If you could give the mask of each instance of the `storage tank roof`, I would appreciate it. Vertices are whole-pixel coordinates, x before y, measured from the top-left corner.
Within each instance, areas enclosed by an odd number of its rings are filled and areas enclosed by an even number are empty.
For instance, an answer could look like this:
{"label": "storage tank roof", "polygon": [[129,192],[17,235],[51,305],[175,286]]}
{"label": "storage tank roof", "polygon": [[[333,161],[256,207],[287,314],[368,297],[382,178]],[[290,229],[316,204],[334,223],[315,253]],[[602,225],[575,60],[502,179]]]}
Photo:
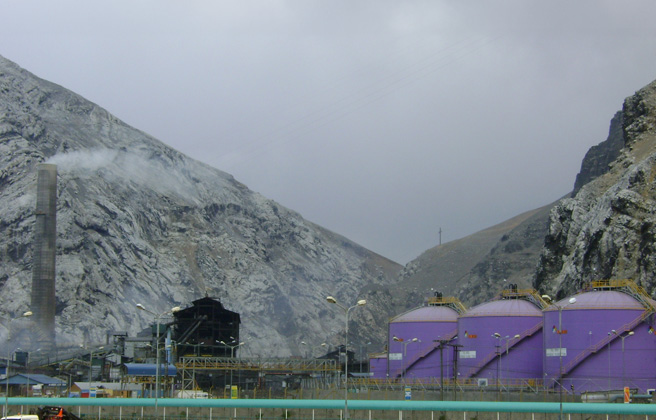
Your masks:
{"label": "storage tank roof", "polygon": [[563,310],[570,309],[618,309],[643,310],[646,308],[637,300],[628,294],[622,292],[610,290],[605,290],[601,291],[596,291],[584,292],[573,296],[577,301],[572,304],[568,303],[571,297],[566,298],[547,308],[545,311],[551,311],[558,310],[558,306],[562,306]]}
{"label": "storage tank roof", "polygon": [[458,313],[453,309],[447,306],[424,306],[408,311],[393,318],[389,323],[410,322],[457,322]]}
{"label": "storage tank roof", "polygon": [[532,303],[522,299],[502,299],[481,304],[472,308],[460,317],[498,316],[533,316],[542,317],[542,311]]}

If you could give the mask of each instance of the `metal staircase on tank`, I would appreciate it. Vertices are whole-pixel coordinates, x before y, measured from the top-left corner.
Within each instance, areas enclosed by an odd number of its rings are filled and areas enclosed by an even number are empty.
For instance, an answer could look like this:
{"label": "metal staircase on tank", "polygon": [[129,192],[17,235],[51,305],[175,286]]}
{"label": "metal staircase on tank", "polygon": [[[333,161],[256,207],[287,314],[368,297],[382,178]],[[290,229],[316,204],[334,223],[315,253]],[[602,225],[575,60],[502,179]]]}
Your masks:
{"label": "metal staircase on tank", "polygon": [[[519,337],[510,339],[507,342],[507,347],[509,351],[511,349],[526,338],[531,336],[543,328],[543,323],[541,320],[539,323],[519,334]],[[489,354],[480,362],[476,365],[466,374],[465,378],[470,378],[475,376],[497,357],[500,355],[495,352]],[[505,345],[504,348],[505,351]]]}
{"label": "metal staircase on tank", "polygon": [[[466,312],[466,308],[457,297],[445,297],[439,292],[435,292],[434,296],[427,299],[427,306],[442,306],[447,307],[455,311],[459,316]],[[437,342],[433,342],[433,346],[415,355],[415,357],[405,366],[393,373],[392,377],[401,377],[411,367],[422,359],[427,357],[435,351],[439,349],[441,343]],[[449,341],[453,339],[457,336],[457,329],[446,334],[442,339]]]}
{"label": "metal staircase on tank", "polygon": [[644,289],[631,280],[601,280],[592,282],[591,281],[589,289],[594,290],[615,290],[630,295],[642,304],[645,310],[633,320],[615,330],[616,334],[609,334],[598,342],[582,351],[574,358],[564,365],[561,373],[553,376],[554,383],[559,382],[570,372],[592,354],[596,353],[624,333],[632,330],[652,314],[656,313],[656,309],[650,297]]}
{"label": "metal staircase on tank", "polygon": [[399,378],[403,376],[411,367],[440,348],[441,344],[439,341],[450,341],[454,339],[457,335],[458,332],[457,329],[445,335],[442,339],[437,342],[432,342],[433,346],[417,354],[410,360],[408,364],[399,369],[394,372],[393,377]]}
{"label": "metal staircase on tank", "polygon": [[[534,289],[518,289],[517,284],[510,284],[507,288],[503,289],[498,299],[518,299],[527,301],[533,304],[542,311],[549,305]],[[509,350],[526,338],[531,336],[542,329],[543,325],[542,320],[539,323],[519,334],[519,337],[510,339],[507,344]],[[470,378],[476,375],[498,356],[496,352],[489,354],[479,363],[470,369],[464,378]]]}

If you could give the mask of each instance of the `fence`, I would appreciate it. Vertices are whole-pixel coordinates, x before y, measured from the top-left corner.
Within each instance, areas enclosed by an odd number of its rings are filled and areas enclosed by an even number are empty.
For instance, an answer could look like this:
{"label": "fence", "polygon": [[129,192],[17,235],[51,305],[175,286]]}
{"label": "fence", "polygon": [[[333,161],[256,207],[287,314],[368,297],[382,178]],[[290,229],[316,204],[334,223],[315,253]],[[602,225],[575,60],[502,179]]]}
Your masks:
{"label": "fence", "polygon": [[[84,419],[112,420],[191,419],[217,420],[222,419],[282,419],[286,420],[305,419],[319,420],[340,419],[344,417],[345,400],[334,399],[288,400],[280,399],[159,399],[83,398],[9,398],[7,402],[11,407],[25,413],[41,406],[61,406]],[[527,402],[447,401],[382,400],[348,400],[348,417],[354,420],[393,419],[403,420],[454,419],[472,420],[509,418],[538,420],[558,418],[561,408],[560,403]],[[647,419],[656,414],[656,404],[634,404],[562,403],[562,412],[567,416],[567,420],[616,418]]]}

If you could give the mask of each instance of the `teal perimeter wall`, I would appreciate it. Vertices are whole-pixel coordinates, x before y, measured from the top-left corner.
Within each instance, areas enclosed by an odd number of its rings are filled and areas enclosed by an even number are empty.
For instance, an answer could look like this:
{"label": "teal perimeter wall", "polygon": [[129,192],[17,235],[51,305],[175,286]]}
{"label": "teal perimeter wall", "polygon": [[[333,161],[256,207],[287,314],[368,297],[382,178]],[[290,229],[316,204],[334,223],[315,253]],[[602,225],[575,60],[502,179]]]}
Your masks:
{"label": "teal perimeter wall", "polygon": [[[295,409],[344,409],[344,400],[297,400],[275,399],[211,399],[131,398],[19,398],[8,398],[8,404],[14,406],[20,405],[39,406],[59,406],[64,407],[79,406],[110,407],[154,407],[157,403],[157,407],[238,408],[270,408]],[[427,401],[393,400],[348,400],[348,410],[432,411],[487,412],[557,413],[561,410],[559,403],[530,402],[492,402],[470,401]],[[656,415],[656,404],[589,403],[563,403],[563,413],[647,415]]]}

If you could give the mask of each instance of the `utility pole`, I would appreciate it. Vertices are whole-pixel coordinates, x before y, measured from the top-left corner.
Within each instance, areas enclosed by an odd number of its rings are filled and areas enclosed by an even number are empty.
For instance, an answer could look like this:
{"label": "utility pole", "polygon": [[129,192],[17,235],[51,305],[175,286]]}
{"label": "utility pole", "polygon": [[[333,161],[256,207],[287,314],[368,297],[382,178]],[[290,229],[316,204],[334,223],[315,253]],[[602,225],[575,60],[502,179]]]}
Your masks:
{"label": "utility pole", "polygon": [[445,345],[447,345],[450,340],[444,339],[439,339],[437,340],[433,340],[434,342],[438,342],[439,344],[440,356],[440,385],[441,401],[444,401],[444,369],[443,352]]}
{"label": "utility pole", "polygon": [[458,377],[457,379],[458,371],[457,367],[458,365],[458,352],[459,347],[463,347],[463,345],[461,344],[448,344],[453,347],[454,351],[453,358],[453,400],[456,401],[457,399],[457,387],[458,381],[457,383]]}

